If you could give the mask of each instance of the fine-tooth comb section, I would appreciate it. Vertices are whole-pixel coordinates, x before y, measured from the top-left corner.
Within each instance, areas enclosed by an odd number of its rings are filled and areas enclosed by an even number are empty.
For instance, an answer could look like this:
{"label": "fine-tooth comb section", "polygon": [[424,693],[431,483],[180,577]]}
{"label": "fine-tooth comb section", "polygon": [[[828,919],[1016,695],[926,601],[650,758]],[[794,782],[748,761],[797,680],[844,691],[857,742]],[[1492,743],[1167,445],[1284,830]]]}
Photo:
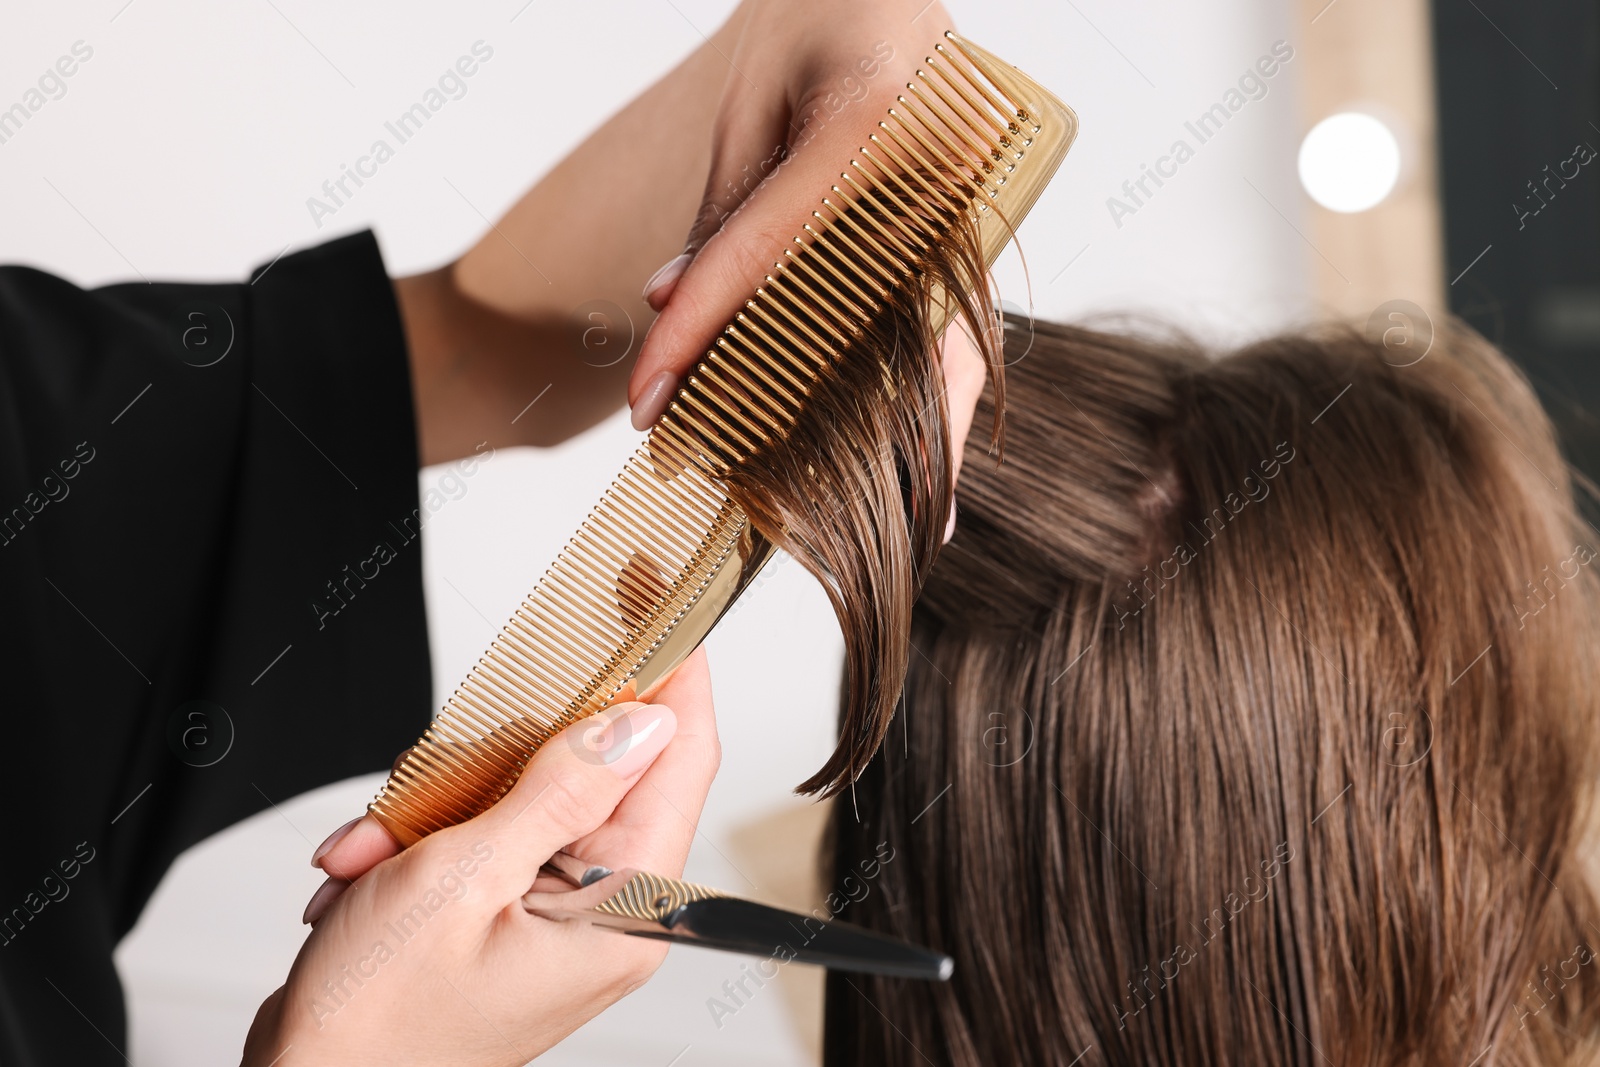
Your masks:
{"label": "fine-tooth comb section", "polygon": [[[913,282],[915,266],[962,215],[976,223],[986,265],[991,265],[1064,156],[1077,131],[1073,113],[1026,76],[953,34],[948,34],[853,159],[777,263],[687,379],[660,421],[416,746],[409,750],[369,809],[404,845],[486,810],[508,791],[531,757],[553,734],[620,699],[645,692],[691,652],[772,552],[721,484],[732,470],[759,461],[762,450],[788,435],[816,385],[886,304]],[[933,326],[941,329],[955,307],[944,299]]]}

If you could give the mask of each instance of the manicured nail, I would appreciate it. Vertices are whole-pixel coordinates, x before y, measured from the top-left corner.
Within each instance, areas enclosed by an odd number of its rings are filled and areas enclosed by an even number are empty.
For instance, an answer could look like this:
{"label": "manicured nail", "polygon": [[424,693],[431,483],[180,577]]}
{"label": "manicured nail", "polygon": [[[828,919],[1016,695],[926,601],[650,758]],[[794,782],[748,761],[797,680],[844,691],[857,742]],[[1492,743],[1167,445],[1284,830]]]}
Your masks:
{"label": "manicured nail", "polygon": [[313,867],[320,867],[323,858],[352,830],[362,817],[357,817],[344,824],[327,837],[323,843],[316,848],[310,862]]}
{"label": "manicured nail", "polygon": [[646,283],[643,292],[643,297],[653,309],[659,311],[670,295],[670,291],[684,272],[692,258],[690,253],[685,252],[671,259],[654,273]]}
{"label": "manicured nail", "polygon": [[302,922],[309,925],[315,922],[351,883],[330,877],[314,894],[308,903],[303,914]]}
{"label": "manicured nail", "polygon": [[656,704],[642,704],[613,720],[602,737],[596,740],[593,751],[608,768],[620,778],[628,778],[646,768],[666,747],[676,730],[676,717],[669,707]]}
{"label": "manicured nail", "polygon": [[954,497],[952,497],[951,507],[943,538],[943,543],[948,544],[953,537],[956,527],[956,503]]}
{"label": "manicured nail", "polygon": [[643,431],[651,427],[666,409],[677,387],[677,376],[670,371],[661,371],[651,378],[632,407],[631,418],[633,428],[638,431]]}

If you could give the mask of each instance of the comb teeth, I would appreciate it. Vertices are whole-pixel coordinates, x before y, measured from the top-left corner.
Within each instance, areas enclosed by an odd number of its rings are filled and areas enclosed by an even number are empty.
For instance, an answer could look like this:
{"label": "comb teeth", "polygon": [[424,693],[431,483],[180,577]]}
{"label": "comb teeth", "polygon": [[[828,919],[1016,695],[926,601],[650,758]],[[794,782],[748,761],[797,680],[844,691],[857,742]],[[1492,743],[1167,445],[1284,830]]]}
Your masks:
{"label": "comb teeth", "polygon": [[504,794],[534,751],[567,725],[605,708],[666,636],[724,562],[743,529],[746,519],[697,465],[684,465],[664,480],[642,447],[437,717],[393,775],[373,809],[422,835],[472,817]]}
{"label": "comb teeth", "polygon": [[671,644],[672,664],[650,663],[657,676],[692,650],[736,591],[723,579],[733,560],[749,563],[752,536],[743,513],[722,488],[722,479],[793,428],[812,391],[870,320],[911,281],[915,264],[963,214],[976,222],[986,263],[992,263],[1069,148],[1077,128],[1073,113],[1032,81],[954,34],[945,34],[951,48],[941,43],[831,188],[793,243],[685,381],[656,427],[424,735],[397,767],[369,810],[404,844],[482,812],[507,792],[533,754],[555,733],[617,700],[693,611],[694,619]]}

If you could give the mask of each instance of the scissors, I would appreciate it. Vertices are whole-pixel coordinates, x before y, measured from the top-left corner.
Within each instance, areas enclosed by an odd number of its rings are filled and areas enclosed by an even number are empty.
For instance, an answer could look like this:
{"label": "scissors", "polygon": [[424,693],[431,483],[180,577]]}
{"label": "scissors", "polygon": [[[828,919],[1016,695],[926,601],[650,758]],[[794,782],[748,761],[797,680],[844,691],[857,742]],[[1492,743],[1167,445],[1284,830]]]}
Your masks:
{"label": "scissors", "polygon": [[728,895],[709,887],[630,869],[615,871],[561,852],[542,868],[577,889],[610,882],[612,892],[600,903],[588,909],[568,910],[540,907],[542,894],[529,893],[522,903],[531,914],[558,921],[580,921],[624,934],[751,955],[824,966],[834,970],[943,981],[953,973],[953,960],[947,955],[841,921],[793,912]]}

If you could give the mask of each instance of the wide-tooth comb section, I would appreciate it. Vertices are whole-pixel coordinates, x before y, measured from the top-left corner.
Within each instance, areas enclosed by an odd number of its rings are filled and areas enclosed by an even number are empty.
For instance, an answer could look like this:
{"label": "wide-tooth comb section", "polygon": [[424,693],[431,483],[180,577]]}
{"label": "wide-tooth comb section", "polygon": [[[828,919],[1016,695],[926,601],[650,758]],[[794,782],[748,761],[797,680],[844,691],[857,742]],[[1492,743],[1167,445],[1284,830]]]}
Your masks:
{"label": "wide-tooth comb section", "polygon": [[[404,845],[484,811],[508,791],[529,759],[552,735],[629,693],[646,668],[657,679],[691,651],[734,595],[727,568],[757,569],[764,558],[742,510],[725,492],[723,479],[790,434],[814,389],[875,315],[913,283],[918,265],[963,215],[976,223],[986,265],[992,263],[1069,148],[1077,127],[1071,111],[1025,76],[952,34],[947,34],[783,254],[675,396],[665,415],[428,730],[392,774],[370,810]],[[940,328],[952,309],[935,314]]]}
{"label": "wide-tooth comb section", "polygon": [[702,585],[727,557],[746,520],[696,463],[678,463],[662,471],[642,447],[574,537],[390,780],[373,810],[414,830],[420,836],[471,817],[505,793],[535,750],[558,730],[607,706],[702,591]]}

